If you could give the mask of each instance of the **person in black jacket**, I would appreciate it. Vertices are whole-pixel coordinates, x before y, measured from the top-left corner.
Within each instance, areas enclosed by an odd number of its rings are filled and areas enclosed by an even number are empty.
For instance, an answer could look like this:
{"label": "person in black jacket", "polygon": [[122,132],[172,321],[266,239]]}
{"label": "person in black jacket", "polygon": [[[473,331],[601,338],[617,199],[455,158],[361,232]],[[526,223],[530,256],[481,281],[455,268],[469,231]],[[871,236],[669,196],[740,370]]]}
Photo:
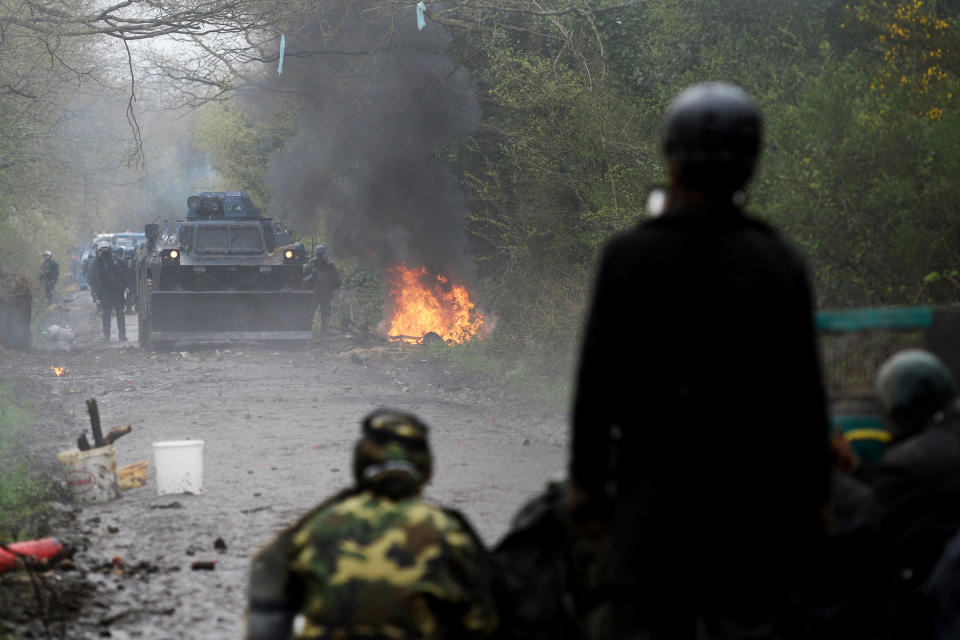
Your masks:
{"label": "person in black jacket", "polygon": [[51,251],[48,250],[43,252],[43,260],[40,271],[39,279],[44,289],[46,299],[49,303],[53,303],[54,299],[54,291],[59,275],[59,264],[53,259]]}
{"label": "person in black jacket", "polygon": [[603,249],[582,347],[573,414],[568,507],[573,515],[604,520],[608,528],[610,587],[620,596],[612,603],[617,638],[694,638],[698,627],[719,638],[778,638],[784,627],[787,585],[796,584],[805,559],[824,541],[822,518],[828,498],[829,472],[828,424],[813,323],[812,298],[803,260],[772,228],[742,211],[743,193],[759,152],[761,120],[754,102],[738,87],[710,82],[692,87],[679,94],[668,111],[664,147],[671,183],[664,213],[613,239]]}
{"label": "person in black jacket", "polygon": [[110,245],[104,241],[98,246],[97,255],[90,268],[90,282],[91,288],[100,304],[104,337],[104,342],[110,342],[111,313],[115,313],[117,319],[118,339],[121,343],[126,341],[124,308],[128,282],[127,270],[122,259],[114,254]]}
{"label": "person in black jacket", "polygon": [[949,540],[960,530],[960,406],[955,379],[943,363],[930,352],[913,349],[899,352],[886,361],[877,372],[876,390],[881,407],[891,425],[894,441],[873,473],[872,481],[876,498],[876,520],[881,538],[887,548],[890,575],[896,586],[894,596],[899,614],[894,624],[915,634],[930,614],[921,589]]}
{"label": "person in black jacket", "polygon": [[321,326],[321,335],[327,334],[331,320],[332,301],[335,292],[342,284],[338,270],[329,257],[327,247],[323,245],[319,245],[314,248],[312,259],[303,267],[304,275],[304,284],[311,287],[314,295],[314,303],[320,312]]}

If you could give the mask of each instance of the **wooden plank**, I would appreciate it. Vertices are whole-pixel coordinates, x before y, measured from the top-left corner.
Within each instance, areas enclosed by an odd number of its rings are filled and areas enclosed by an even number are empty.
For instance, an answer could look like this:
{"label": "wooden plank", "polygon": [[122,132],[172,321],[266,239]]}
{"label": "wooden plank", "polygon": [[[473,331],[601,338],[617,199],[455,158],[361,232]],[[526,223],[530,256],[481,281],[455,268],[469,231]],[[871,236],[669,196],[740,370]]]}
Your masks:
{"label": "wooden plank", "polygon": [[94,447],[97,448],[105,446],[105,443],[101,428],[100,418],[96,400],[92,398],[86,401],[90,419],[94,440]]}

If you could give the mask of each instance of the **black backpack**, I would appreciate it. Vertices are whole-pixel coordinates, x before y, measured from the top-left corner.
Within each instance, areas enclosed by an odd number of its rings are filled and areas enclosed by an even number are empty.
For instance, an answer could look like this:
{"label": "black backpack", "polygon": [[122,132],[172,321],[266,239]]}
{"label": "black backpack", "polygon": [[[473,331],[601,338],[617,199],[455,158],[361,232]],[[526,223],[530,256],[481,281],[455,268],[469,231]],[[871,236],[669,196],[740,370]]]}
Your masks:
{"label": "black backpack", "polygon": [[583,601],[575,595],[582,585],[576,585],[570,559],[571,543],[564,514],[564,484],[552,482],[545,491],[525,504],[513,519],[510,529],[496,546],[493,552],[496,575],[494,586],[501,617],[502,638],[534,640],[579,640],[582,636],[580,617],[583,613]]}

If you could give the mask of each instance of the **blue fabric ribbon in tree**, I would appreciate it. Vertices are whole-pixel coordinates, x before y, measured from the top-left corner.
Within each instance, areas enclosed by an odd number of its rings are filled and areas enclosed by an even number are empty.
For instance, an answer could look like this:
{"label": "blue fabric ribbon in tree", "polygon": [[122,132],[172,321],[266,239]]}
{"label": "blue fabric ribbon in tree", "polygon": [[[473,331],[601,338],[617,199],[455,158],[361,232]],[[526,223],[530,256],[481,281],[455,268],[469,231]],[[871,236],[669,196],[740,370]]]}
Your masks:
{"label": "blue fabric ribbon in tree", "polygon": [[281,39],[280,44],[279,55],[278,74],[282,74],[284,54],[285,50],[285,35],[281,33]]}

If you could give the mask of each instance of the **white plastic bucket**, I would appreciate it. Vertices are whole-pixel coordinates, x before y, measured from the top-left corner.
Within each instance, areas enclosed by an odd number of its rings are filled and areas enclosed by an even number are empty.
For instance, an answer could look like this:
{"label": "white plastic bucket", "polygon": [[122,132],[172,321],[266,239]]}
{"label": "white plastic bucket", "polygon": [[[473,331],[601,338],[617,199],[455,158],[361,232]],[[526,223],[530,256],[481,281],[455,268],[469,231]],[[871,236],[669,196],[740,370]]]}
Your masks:
{"label": "white plastic bucket", "polygon": [[158,442],[153,443],[154,463],[156,472],[157,488],[158,495],[163,495],[187,493],[201,495],[203,488],[203,452],[204,440],[179,440]]}
{"label": "white plastic bucket", "polygon": [[116,448],[113,444],[85,451],[74,449],[58,453],[58,458],[63,468],[69,491],[75,501],[82,503],[104,503],[121,496],[116,474]]}

